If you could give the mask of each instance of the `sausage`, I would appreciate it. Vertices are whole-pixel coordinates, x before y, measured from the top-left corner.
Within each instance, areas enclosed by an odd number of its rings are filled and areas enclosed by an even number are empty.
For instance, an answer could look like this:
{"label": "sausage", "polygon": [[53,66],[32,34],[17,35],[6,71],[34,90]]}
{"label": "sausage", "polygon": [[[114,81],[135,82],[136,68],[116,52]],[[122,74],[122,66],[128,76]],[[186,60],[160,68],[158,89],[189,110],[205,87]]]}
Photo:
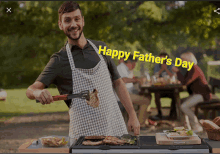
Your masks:
{"label": "sausage", "polygon": [[118,145],[120,144],[117,142],[117,141],[105,139],[104,138],[103,143],[107,144]]}
{"label": "sausage", "polygon": [[102,141],[106,144],[110,144],[117,145],[122,145],[126,143],[128,143],[124,140],[122,140],[116,137],[112,136],[108,136]]}
{"label": "sausage", "polygon": [[88,140],[87,141],[83,141],[82,144],[85,145],[90,145],[95,146],[103,144],[103,141],[91,142],[93,141]]}

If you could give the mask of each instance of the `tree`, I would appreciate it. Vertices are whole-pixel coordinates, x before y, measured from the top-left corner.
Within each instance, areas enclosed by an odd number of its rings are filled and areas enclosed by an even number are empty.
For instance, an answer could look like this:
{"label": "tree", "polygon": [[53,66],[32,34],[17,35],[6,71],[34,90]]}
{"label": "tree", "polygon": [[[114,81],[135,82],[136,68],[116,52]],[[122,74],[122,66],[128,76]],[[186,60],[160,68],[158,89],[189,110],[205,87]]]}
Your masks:
{"label": "tree", "polygon": [[[173,59],[177,54],[179,46],[186,48],[190,46],[204,49],[216,47],[216,40],[220,31],[219,27],[220,23],[218,14],[214,12],[219,3],[203,1],[187,1],[184,6],[178,6],[176,2],[162,1],[80,1],[79,3],[82,9],[83,14],[85,18],[85,23],[84,32],[86,37],[91,39],[105,41],[109,47],[119,50],[132,52],[135,50],[144,53],[151,53],[157,56],[160,51],[167,51]],[[66,37],[63,32],[59,30],[58,23],[58,9],[63,2],[61,1],[40,1],[10,2],[2,1],[0,7],[0,24],[0,39],[5,43],[0,44],[1,48],[0,65],[2,71],[0,77],[1,84],[5,86],[21,82],[32,83],[43,69],[52,54],[59,51],[66,41]],[[11,7],[13,13],[9,14],[4,11],[7,7]],[[20,6],[21,2],[25,4],[22,8]],[[19,78],[16,81],[14,77]]]}

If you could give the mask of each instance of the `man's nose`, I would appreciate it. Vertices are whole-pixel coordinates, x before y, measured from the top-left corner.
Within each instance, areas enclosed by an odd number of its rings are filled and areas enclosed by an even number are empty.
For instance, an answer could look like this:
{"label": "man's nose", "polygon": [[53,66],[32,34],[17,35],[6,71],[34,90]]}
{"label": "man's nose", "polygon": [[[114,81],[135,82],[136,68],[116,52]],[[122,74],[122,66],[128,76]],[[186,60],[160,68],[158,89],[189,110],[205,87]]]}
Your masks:
{"label": "man's nose", "polygon": [[76,27],[77,26],[75,21],[72,21],[71,26],[72,27]]}

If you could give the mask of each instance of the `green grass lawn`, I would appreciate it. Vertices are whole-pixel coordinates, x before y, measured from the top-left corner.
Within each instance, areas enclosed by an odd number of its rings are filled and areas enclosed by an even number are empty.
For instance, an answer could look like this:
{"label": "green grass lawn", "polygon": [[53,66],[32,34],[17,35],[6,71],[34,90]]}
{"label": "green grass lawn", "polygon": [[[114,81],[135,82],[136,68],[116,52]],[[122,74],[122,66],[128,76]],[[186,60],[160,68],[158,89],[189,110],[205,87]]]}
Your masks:
{"label": "green grass lawn", "polygon": [[[6,90],[7,94],[7,98],[6,101],[0,101],[0,121],[3,121],[12,117],[30,113],[35,113],[54,112],[59,112],[68,111],[68,107],[66,105],[64,101],[57,101],[51,104],[45,105],[41,105],[40,103],[36,103],[36,102],[37,101],[28,99],[26,95],[26,89],[8,89]],[[48,87],[49,92],[53,95],[57,95],[59,94],[57,89],[53,88],[54,89],[49,89]]]}
{"label": "green grass lawn", "polygon": [[[7,100],[5,101],[0,101],[0,122],[10,118],[14,116],[17,116],[30,113],[35,113],[54,112],[61,112],[68,111],[68,107],[66,105],[64,101],[57,101],[51,104],[47,105],[41,105],[40,103],[36,103],[36,101],[35,100],[31,100],[26,97],[26,89],[8,89],[7,91],[6,89],[7,95]],[[171,102],[171,99],[167,98],[163,98],[161,99],[162,107],[169,107]],[[55,88],[48,89],[52,95],[57,95],[59,94],[57,89]],[[151,107],[156,108],[154,95],[152,95],[153,97],[151,103]],[[181,98],[187,97],[189,93],[185,92],[181,92],[180,95]],[[220,93],[217,93],[217,96],[220,97]]]}

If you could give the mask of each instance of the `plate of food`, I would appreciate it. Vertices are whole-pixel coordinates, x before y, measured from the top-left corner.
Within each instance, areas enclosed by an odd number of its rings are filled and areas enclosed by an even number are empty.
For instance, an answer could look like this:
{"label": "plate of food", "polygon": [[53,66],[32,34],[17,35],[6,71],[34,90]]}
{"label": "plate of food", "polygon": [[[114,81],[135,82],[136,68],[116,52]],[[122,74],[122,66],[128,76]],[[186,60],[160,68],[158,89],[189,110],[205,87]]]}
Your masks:
{"label": "plate of food", "polygon": [[65,137],[55,136],[46,136],[48,137],[44,137],[40,138],[40,140],[43,146],[50,147],[61,147],[67,145],[68,141],[66,141]]}
{"label": "plate of food", "polygon": [[174,127],[174,129],[172,130],[165,130],[162,132],[166,133],[167,137],[171,139],[187,139],[191,137],[195,137],[199,136],[197,135],[191,130],[186,129],[183,127]]}

